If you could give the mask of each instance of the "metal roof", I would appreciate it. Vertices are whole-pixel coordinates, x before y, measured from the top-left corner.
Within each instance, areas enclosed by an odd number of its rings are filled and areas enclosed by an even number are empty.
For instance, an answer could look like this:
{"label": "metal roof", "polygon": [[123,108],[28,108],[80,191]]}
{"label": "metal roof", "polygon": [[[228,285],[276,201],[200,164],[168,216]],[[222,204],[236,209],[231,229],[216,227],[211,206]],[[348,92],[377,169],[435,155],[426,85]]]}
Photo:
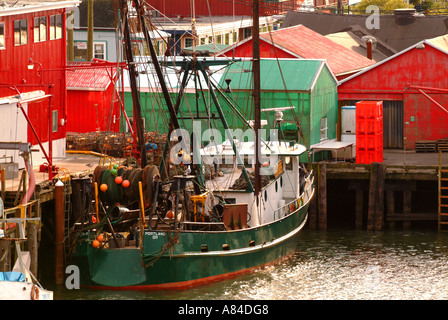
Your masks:
{"label": "metal roof", "polygon": [[[260,65],[261,81],[260,86],[262,91],[283,91],[287,90],[292,91],[301,91],[308,92],[312,90],[320,73],[324,67],[328,68],[326,60],[310,59],[260,59]],[[225,79],[231,79],[230,88],[233,90],[252,90],[253,86],[252,73],[252,61],[248,60],[243,60],[233,64],[227,68],[220,81],[220,86],[226,89]],[[336,85],[338,81],[333,77]]]}
{"label": "metal roof", "polygon": [[439,38],[435,38],[421,41],[399,52],[392,56],[385,59],[378,63],[348,77],[338,82],[338,86],[346,82],[382,65],[402,55],[411,50],[418,48],[424,49],[426,44],[448,55],[448,48],[442,45],[447,38],[441,37]]}
{"label": "metal roof", "polygon": [[102,65],[95,66],[95,63],[87,62],[68,62],[68,67],[66,73],[66,82],[68,90],[79,90],[102,91],[106,90],[111,83],[115,76],[116,72],[116,67],[112,67],[110,64],[108,66]]}
{"label": "metal roof", "polygon": [[6,16],[22,14],[49,10],[62,9],[67,8],[74,7],[78,6],[81,2],[80,0],[60,1],[36,1],[18,0],[12,1],[10,0],[6,1],[2,0],[0,3],[0,16]]}
{"label": "metal roof", "polygon": [[[292,26],[293,27],[279,29],[275,31],[260,33],[260,40],[270,44],[298,58],[307,59],[326,59],[331,71],[337,76],[346,74],[356,72],[374,64],[375,62],[341,45],[302,25]],[[236,46],[242,45],[252,39],[247,39],[221,52],[220,55],[225,52],[232,50]]]}
{"label": "metal roof", "polygon": [[[385,14],[380,16],[380,28],[366,30],[369,34],[382,41],[392,48],[397,52],[405,49],[423,40],[443,35],[448,33],[448,15],[427,15],[413,14],[412,11],[402,12],[395,10],[395,14]],[[365,29],[367,19],[369,19],[370,15],[354,14],[344,14],[344,15],[308,12],[288,12],[281,27],[289,27],[301,24],[323,35],[339,32],[348,31],[361,27]]]}

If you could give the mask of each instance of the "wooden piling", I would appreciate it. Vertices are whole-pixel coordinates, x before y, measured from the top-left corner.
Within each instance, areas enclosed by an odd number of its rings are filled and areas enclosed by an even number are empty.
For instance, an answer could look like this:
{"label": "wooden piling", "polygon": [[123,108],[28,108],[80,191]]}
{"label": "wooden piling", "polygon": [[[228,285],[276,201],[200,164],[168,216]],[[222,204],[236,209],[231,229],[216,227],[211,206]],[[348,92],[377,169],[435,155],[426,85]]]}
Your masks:
{"label": "wooden piling", "polygon": [[59,285],[64,283],[64,225],[64,186],[63,182],[59,181],[55,185],[55,283]]}
{"label": "wooden piling", "polygon": [[[309,228],[313,230],[317,229],[317,225],[318,205],[317,199],[318,197],[318,192],[316,191],[313,196],[310,203],[309,209],[309,213],[308,224]],[[316,163],[313,163],[312,166],[313,172],[318,172],[318,167]],[[315,179],[316,183],[316,188],[318,184],[318,179]]]}
{"label": "wooden piling", "polygon": [[374,222],[374,230],[379,231],[383,229],[384,223],[384,197],[385,175],[385,171],[386,169],[384,164],[379,163],[377,171],[377,183],[376,194],[377,192],[376,198],[375,205],[376,203]]}
{"label": "wooden piling", "polygon": [[374,229],[374,221],[376,206],[376,193],[377,183],[378,173],[377,175],[378,169],[378,163],[372,163],[371,166],[370,182],[369,191],[368,207],[367,224],[367,230],[370,230],[369,231]]}
{"label": "wooden piling", "polygon": [[0,240],[0,272],[4,272],[11,271],[12,268],[11,263],[11,242],[9,241],[4,240]]}
{"label": "wooden piling", "polygon": [[320,162],[318,168],[318,221],[318,225],[319,229],[326,230],[327,228],[327,189],[326,184],[327,186],[326,179],[326,162]]}
{"label": "wooden piling", "polygon": [[364,194],[363,196],[364,190],[360,187],[355,190],[356,194],[356,200],[355,198],[356,203],[355,208],[355,228],[359,230],[362,229],[363,223],[363,202]]}
{"label": "wooden piling", "polygon": [[30,254],[30,270],[33,275],[37,276],[38,268],[38,240],[39,222],[33,221],[29,221],[28,220],[26,229],[27,231],[27,236],[28,250]]}

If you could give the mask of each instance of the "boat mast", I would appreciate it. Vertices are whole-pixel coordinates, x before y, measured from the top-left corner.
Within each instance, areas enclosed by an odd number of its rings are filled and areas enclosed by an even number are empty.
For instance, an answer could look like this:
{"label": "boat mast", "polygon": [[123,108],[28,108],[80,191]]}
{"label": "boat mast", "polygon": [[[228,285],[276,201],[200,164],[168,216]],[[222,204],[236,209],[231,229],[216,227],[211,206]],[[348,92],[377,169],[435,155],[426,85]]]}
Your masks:
{"label": "boat mast", "polygon": [[142,168],[146,167],[147,163],[147,159],[145,147],[145,143],[143,125],[141,107],[140,101],[140,97],[139,93],[137,89],[137,83],[136,79],[137,75],[135,64],[133,60],[133,56],[130,36],[128,12],[127,1],[121,0],[121,7],[122,19],[124,19],[124,28],[123,33],[125,44],[126,56],[128,67],[129,72],[133,103],[133,109],[134,123],[136,127],[137,137],[138,146],[141,165]]}
{"label": "boat mast", "polygon": [[257,207],[259,199],[258,196],[260,192],[261,188],[260,163],[260,156],[261,148],[260,139],[261,119],[261,107],[260,84],[260,59],[259,36],[259,0],[253,0],[253,33],[252,37],[253,41],[253,72],[254,86],[253,90],[254,104],[254,119],[255,141],[255,196],[257,200]]}

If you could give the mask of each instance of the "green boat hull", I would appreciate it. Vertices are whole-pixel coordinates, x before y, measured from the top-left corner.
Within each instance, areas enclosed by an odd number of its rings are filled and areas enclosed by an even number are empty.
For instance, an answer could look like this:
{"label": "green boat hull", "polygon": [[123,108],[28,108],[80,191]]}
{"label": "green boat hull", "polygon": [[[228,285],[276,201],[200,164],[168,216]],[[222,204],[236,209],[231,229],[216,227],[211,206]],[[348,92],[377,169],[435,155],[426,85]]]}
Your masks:
{"label": "green boat hull", "polygon": [[307,220],[308,202],[294,212],[283,218],[271,223],[254,228],[228,231],[182,231],[178,233],[172,232],[145,230],[142,252],[138,247],[112,248],[101,249],[90,246],[94,236],[88,232],[83,234],[78,241],[75,252],[70,263],[79,266],[82,286],[98,289],[135,290],[181,289],[210,282],[218,281],[244,273],[274,262],[290,255],[295,252],[298,242],[299,231],[303,228]]}

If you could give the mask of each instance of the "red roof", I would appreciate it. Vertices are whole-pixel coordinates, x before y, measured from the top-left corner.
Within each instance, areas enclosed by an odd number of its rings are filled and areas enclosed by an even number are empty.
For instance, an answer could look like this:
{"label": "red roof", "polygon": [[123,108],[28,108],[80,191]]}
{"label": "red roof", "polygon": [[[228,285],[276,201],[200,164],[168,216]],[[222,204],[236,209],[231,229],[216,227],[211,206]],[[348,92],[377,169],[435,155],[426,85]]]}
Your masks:
{"label": "red roof", "polygon": [[88,90],[101,91],[106,90],[108,86],[112,83],[116,74],[116,63],[112,63],[96,61],[91,62],[68,62],[66,74],[67,88],[69,90]]}
{"label": "red roof", "polygon": [[351,50],[346,48],[318,33],[301,25],[290,27],[274,31],[269,34],[269,32],[260,34],[260,38],[268,42],[272,43],[271,36],[275,45],[297,54],[302,58],[309,59],[327,59],[327,63],[336,76],[353,71],[358,71],[375,63],[375,61],[369,59]]}
{"label": "red roof", "polygon": [[[305,59],[326,59],[327,63],[334,74],[338,76],[355,72],[375,64],[375,61],[369,59],[335,42],[316,32],[301,25],[297,25],[292,27],[284,28],[273,31],[260,34],[260,40],[275,46],[278,49],[280,49],[294,57]],[[247,42],[243,41],[222,51],[219,55],[230,52],[235,48],[235,56],[238,57],[238,46],[242,45]]]}

